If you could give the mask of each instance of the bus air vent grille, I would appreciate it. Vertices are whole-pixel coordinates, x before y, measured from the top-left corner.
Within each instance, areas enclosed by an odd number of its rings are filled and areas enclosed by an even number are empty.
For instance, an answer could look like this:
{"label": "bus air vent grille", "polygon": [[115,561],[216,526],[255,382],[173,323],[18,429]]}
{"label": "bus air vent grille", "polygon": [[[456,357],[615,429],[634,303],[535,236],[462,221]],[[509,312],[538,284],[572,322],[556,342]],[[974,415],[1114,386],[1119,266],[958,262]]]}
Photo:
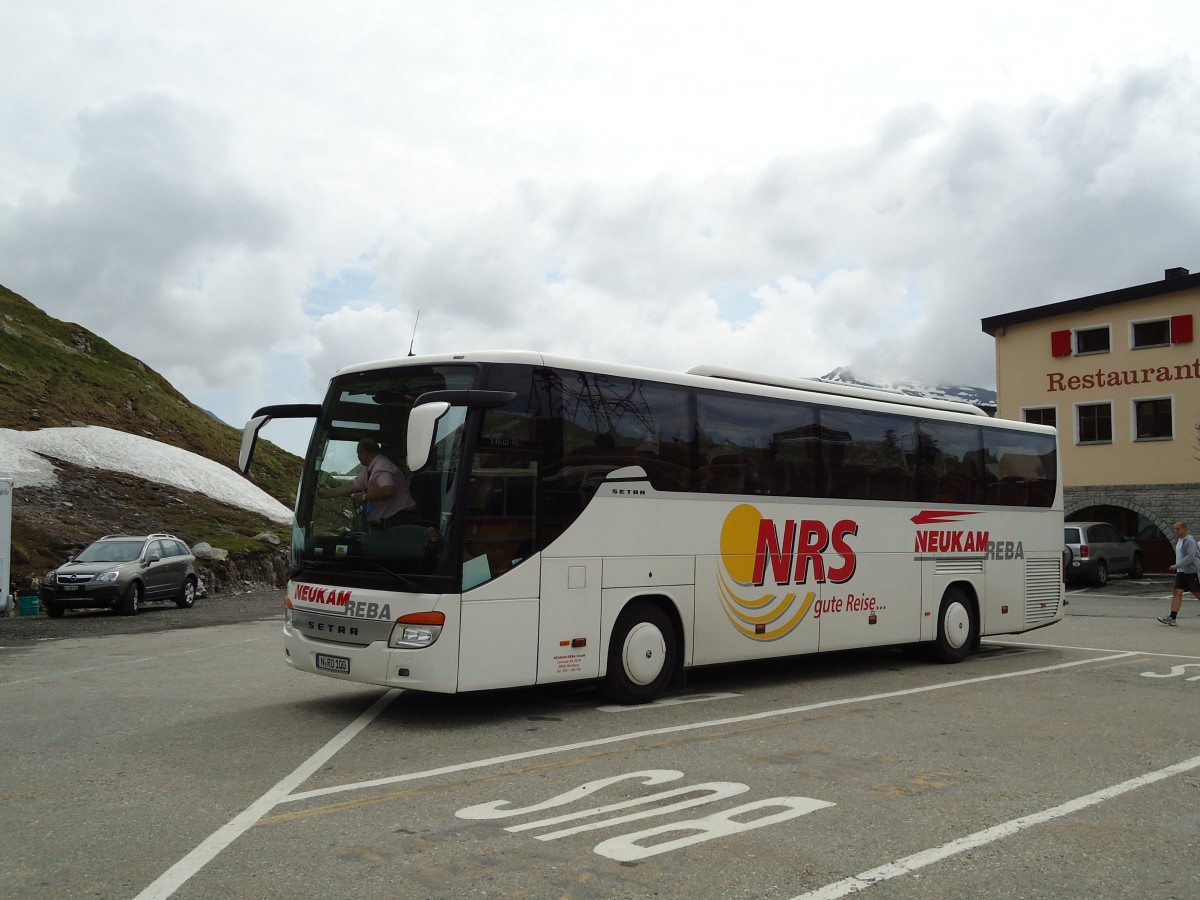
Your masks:
{"label": "bus air vent grille", "polygon": [[1026,560],[1025,595],[1026,623],[1032,623],[1054,619],[1058,615],[1061,598],[1061,562],[1058,558]]}
{"label": "bus air vent grille", "polygon": [[959,575],[982,574],[984,570],[984,561],[982,557],[973,558],[940,558],[935,561],[935,575]]}

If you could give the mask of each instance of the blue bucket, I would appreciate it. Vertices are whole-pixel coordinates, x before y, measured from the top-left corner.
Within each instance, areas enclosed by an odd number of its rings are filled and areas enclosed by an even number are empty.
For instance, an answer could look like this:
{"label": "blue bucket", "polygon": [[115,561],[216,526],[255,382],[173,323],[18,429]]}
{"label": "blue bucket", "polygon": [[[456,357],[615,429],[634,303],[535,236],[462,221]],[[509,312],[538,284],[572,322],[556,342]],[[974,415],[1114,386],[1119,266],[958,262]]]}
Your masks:
{"label": "blue bucket", "polygon": [[31,595],[18,595],[18,616],[37,616],[40,612],[39,595],[33,594]]}

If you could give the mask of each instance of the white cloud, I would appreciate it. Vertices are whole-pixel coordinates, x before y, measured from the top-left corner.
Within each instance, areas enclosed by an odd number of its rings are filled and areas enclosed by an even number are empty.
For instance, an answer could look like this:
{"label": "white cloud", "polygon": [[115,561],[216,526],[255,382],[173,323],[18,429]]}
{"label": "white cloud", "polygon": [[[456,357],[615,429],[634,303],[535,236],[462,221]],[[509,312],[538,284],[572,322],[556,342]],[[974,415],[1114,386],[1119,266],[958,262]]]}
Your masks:
{"label": "white cloud", "polygon": [[980,317],[1156,279],[1169,266],[1200,268],[1195,252],[1200,184],[1200,73],[1193,56],[1200,34],[1194,3],[1154,0],[1131,8],[1018,1],[992,9],[928,0],[912,3],[668,2],[360,3],[354,13],[300,0],[287,9],[221,0],[196,8],[132,0],[59,0],[15,10],[0,37],[8,77],[0,89],[0,281],[56,317],[76,320],[156,369],[192,399],[235,426],[264,403],[315,400],[336,368],[366,359],[486,347],[524,347],[681,369],[704,361],[806,376],[842,365],[883,378],[993,383],[992,343],[979,329]]}

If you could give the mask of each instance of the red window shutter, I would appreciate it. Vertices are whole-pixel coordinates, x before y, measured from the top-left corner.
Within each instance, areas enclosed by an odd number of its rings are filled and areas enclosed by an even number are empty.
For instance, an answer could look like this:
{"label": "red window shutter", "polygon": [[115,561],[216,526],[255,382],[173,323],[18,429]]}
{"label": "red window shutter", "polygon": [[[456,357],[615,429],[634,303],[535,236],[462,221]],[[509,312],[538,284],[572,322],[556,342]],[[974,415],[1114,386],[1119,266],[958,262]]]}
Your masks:
{"label": "red window shutter", "polygon": [[1057,357],[1071,356],[1072,352],[1071,339],[1071,330],[1060,330],[1051,333],[1051,344],[1052,356]]}
{"label": "red window shutter", "polygon": [[1175,344],[1191,343],[1193,339],[1193,323],[1191,314],[1185,314],[1171,317],[1170,322],[1171,343]]}

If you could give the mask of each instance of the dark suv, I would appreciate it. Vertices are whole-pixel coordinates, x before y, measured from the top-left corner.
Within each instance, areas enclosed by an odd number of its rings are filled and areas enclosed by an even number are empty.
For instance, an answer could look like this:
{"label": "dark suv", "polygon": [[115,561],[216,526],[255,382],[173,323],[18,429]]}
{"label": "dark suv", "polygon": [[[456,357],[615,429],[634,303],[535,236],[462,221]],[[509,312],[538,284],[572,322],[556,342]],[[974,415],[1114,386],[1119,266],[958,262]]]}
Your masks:
{"label": "dark suv", "polygon": [[1131,578],[1140,578],[1143,573],[1142,555],[1139,547],[1132,537],[1125,537],[1113,526],[1104,522],[1068,522],[1064,528],[1064,541],[1067,552],[1066,576],[1067,580],[1084,579],[1097,586],[1104,586],[1111,574],[1126,574]]}
{"label": "dark suv", "polygon": [[50,617],[61,617],[66,609],[112,608],[126,615],[134,615],[143,601],[174,601],[180,608],[191,608],[195,602],[198,582],[193,555],[183,542],[169,534],[152,534],[144,536],[109,535],[97,540],[68,562],[44,577],[40,592],[40,601]]}

